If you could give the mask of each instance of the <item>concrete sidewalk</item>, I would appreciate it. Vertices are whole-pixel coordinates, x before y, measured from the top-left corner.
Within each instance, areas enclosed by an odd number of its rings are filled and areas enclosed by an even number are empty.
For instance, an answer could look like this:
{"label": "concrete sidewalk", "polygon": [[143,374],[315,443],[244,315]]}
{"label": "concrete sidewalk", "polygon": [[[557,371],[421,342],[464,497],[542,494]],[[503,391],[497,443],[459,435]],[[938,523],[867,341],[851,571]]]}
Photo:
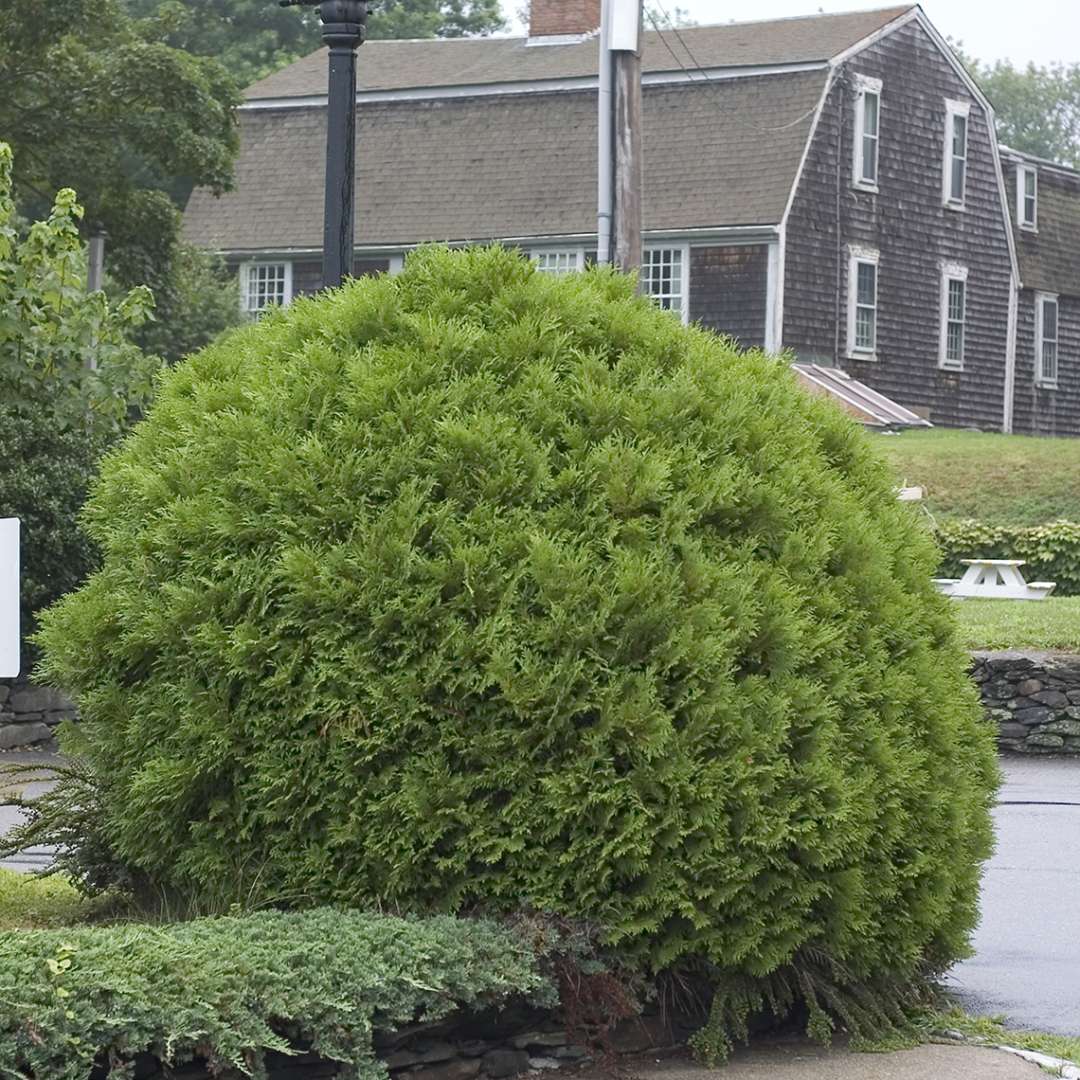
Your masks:
{"label": "concrete sidewalk", "polygon": [[[710,1069],[683,1058],[657,1059],[643,1056],[626,1063],[627,1074],[635,1080],[1041,1080],[1050,1075],[1038,1067],[1006,1052],[973,1046],[930,1044],[907,1050],[885,1053],[856,1053],[839,1047],[824,1048],[802,1040],[785,1040],[738,1049],[726,1066]],[[599,1079],[600,1074],[590,1071],[586,1076]]]}

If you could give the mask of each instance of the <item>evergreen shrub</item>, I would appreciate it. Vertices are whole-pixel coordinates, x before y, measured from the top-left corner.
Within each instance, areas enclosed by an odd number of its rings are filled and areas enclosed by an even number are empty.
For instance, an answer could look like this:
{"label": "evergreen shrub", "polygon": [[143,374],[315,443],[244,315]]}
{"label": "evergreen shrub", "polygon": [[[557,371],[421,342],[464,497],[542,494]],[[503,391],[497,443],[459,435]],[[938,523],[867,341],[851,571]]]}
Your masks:
{"label": "evergreen shrub", "polygon": [[210,1075],[264,1077],[266,1052],[295,1053],[306,1048],[341,1065],[338,1076],[377,1080],[387,1072],[374,1058],[372,1034],[441,1018],[459,1008],[476,1009],[500,1005],[516,994],[548,1002],[552,991],[530,947],[516,934],[491,923],[445,917],[410,920],[323,908],[301,913],[261,912],[158,925],[125,922],[110,926],[0,932],[0,1076],[84,1080],[90,1076],[133,1077],[135,1055],[148,1052],[170,1067],[199,1058],[207,1062]]}
{"label": "evergreen shrub", "polygon": [[130,876],[216,902],[229,896],[437,911],[539,909],[591,922],[624,959],[652,972],[695,959],[750,1000],[771,979],[814,970],[850,987],[905,983],[962,955],[975,917],[979,866],[990,850],[989,806],[996,780],[992,732],[982,719],[945,601],[930,584],[938,555],[922,520],[894,497],[892,477],[853,422],[800,390],[785,365],[677,321],[612,272],[545,276],[518,254],[497,249],[419,251],[399,276],[364,280],[271,314],[167,372],[149,416],[106,462],[84,517],[105,558],[100,572],[44,616],[45,675],[76,695],[84,719],[79,748],[98,777],[103,845]]}

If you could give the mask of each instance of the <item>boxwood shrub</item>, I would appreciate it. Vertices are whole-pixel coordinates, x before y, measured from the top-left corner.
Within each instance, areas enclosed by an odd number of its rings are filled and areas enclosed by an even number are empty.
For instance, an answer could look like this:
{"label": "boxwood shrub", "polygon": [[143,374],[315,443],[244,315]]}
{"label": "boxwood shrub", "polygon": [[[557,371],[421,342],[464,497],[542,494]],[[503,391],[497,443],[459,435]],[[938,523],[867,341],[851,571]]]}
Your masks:
{"label": "boxwood shrub", "polygon": [[308,1049],[340,1065],[339,1077],[385,1077],[372,1049],[372,1033],[437,1019],[459,1008],[498,1006],[517,994],[542,1002],[552,995],[533,952],[520,936],[494,924],[442,916],[420,921],[318,908],[304,913],[263,912],[167,924],[123,923],[112,926],[0,932],[0,1076],[86,1080],[96,1063],[102,1075],[130,1078],[136,1054],[150,1053],[167,1066],[203,1059],[214,1076],[229,1068],[256,1079],[263,1075],[266,1051],[293,1053]]}
{"label": "boxwood shrub", "polygon": [[930,583],[938,555],[922,521],[893,495],[891,476],[852,421],[800,391],[784,364],[679,322],[608,271],[553,277],[504,249],[434,250],[416,253],[400,276],[366,279],[271,315],[166,373],[150,415],[105,463],[84,518],[105,559],[100,572],[44,616],[45,677],[75,694],[83,714],[82,752],[99,785],[100,834],[86,845],[91,858],[104,849],[129,878],[219,903],[231,896],[453,912],[533,907],[597,924],[625,959],[651,972],[693,959],[751,995],[775,974],[815,966],[852,987],[909,981],[962,955],[975,918],[979,865],[990,849],[989,807],[996,778],[992,732],[983,724],[946,604]]}

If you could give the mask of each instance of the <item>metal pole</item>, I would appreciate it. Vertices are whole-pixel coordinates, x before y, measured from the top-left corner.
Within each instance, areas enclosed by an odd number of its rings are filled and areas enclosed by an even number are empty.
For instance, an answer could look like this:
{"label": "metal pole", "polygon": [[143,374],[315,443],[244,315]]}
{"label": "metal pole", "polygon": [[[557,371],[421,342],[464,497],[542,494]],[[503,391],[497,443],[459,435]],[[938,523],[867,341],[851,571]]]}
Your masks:
{"label": "metal pole", "polygon": [[612,55],[609,43],[611,0],[602,0],[599,46],[598,135],[598,233],[597,262],[601,265],[609,264],[611,260],[611,235],[612,231],[614,154],[613,75]]}
{"label": "metal pole", "polygon": [[329,49],[329,76],[327,122],[327,142],[324,223],[323,288],[336,288],[352,273],[354,237],[356,106],[356,49],[364,41],[366,5],[362,0],[324,0],[320,5],[320,15],[323,25],[322,36]]}

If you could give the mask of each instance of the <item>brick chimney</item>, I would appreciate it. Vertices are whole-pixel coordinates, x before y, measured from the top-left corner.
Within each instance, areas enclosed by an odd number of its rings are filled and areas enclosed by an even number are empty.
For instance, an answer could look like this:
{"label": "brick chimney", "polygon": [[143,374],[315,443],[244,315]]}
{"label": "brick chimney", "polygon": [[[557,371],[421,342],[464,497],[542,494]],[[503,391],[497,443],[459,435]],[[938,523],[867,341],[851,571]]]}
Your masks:
{"label": "brick chimney", "polygon": [[529,38],[589,34],[599,29],[601,18],[601,0],[530,0]]}

